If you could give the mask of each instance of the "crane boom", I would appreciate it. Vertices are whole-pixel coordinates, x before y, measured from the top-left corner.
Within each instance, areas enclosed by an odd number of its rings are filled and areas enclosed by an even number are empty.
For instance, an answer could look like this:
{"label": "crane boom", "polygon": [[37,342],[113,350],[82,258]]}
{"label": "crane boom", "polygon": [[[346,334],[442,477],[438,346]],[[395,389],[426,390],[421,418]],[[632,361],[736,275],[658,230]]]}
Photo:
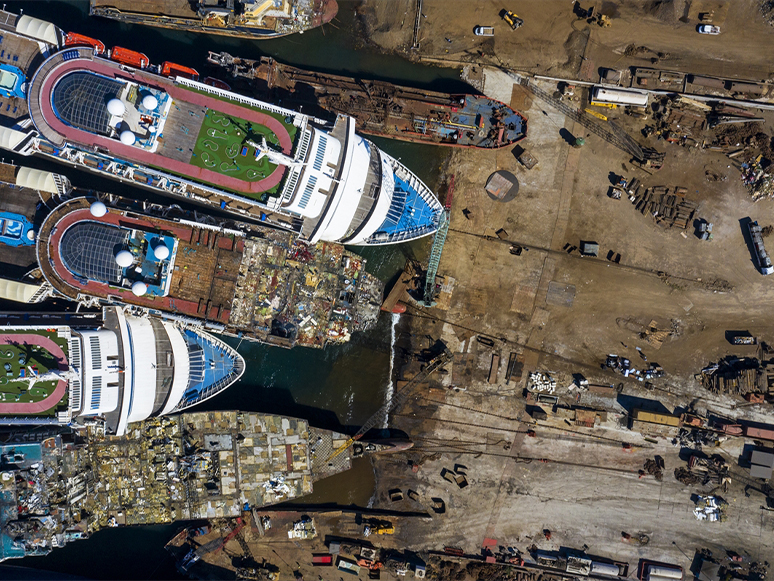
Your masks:
{"label": "crane boom", "polygon": [[326,461],[327,463],[345,451],[355,442],[371,429],[375,427],[381,420],[387,417],[390,411],[404,402],[412,393],[417,386],[436,370],[446,363],[452,358],[453,354],[444,345],[444,351],[432,360],[399,391],[362,425],[358,432],[352,436],[341,446],[330,454]]}

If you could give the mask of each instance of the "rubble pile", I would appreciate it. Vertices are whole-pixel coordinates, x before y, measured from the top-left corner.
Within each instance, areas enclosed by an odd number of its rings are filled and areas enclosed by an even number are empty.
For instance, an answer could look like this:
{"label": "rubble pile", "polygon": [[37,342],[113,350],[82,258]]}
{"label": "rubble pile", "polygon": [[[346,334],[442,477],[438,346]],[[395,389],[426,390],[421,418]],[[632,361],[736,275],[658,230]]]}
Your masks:
{"label": "rubble pile", "polygon": [[640,381],[650,380],[664,376],[664,371],[662,367],[656,363],[651,363],[647,369],[640,370],[634,367],[629,359],[613,354],[609,354],[603,366],[621,374],[625,377],[631,377]]}
{"label": "rubble pile", "polygon": [[725,510],[727,503],[719,497],[698,495],[696,502],[696,507],[693,512],[697,520],[701,521],[718,522],[722,522],[726,520]]}
{"label": "rubble pile", "polygon": [[743,182],[748,189],[754,201],[757,201],[761,199],[774,197],[774,176],[767,169],[769,165],[768,161],[760,156],[741,165],[741,178]]}
{"label": "rubble pile", "polygon": [[639,187],[636,192],[630,195],[629,199],[637,211],[644,215],[650,215],[659,226],[686,229],[693,219],[697,208],[697,203],[685,199],[687,192],[686,187],[677,187],[657,186],[646,188],[641,192]]}
{"label": "rubble pile", "polygon": [[307,516],[303,516],[300,520],[293,523],[291,528],[288,532],[288,539],[311,539],[317,536],[316,528],[313,519]]}
{"label": "rubble pile", "polygon": [[774,26],[774,0],[762,0],[760,3],[760,12],[765,22],[767,22],[770,26]]}
{"label": "rubble pile", "polygon": [[531,372],[529,378],[528,389],[532,391],[554,393],[557,385],[556,380],[552,378],[549,374],[540,372]]}
{"label": "rubble pile", "polygon": [[663,467],[662,462],[657,459],[652,459],[648,458],[645,462],[643,468],[646,473],[654,476],[657,481],[662,481],[663,477],[663,473],[662,469]]}
{"label": "rubble pile", "polygon": [[679,467],[674,470],[674,475],[677,480],[685,485],[689,486],[701,483],[701,478],[693,473],[685,467]]}

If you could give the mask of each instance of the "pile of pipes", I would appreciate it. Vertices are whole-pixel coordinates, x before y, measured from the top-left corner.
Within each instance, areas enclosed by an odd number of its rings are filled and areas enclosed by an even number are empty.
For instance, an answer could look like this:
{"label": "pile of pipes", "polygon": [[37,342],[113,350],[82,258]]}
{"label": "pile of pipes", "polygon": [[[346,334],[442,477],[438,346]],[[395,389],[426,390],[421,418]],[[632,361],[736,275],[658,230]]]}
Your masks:
{"label": "pile of pipes", "polygon": [[529,382],[528,389],[532,391],[554,393],[556,389],[556,380],[552,378],[549,374],[540,372],[531,372],[529,378]]}

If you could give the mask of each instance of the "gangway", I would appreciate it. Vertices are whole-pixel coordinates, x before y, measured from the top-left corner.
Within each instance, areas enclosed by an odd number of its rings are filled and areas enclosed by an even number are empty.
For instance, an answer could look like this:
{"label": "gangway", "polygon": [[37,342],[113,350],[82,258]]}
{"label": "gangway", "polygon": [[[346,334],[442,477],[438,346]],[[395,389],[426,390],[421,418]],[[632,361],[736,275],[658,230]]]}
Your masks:
{"label": "gangway", "polygon": [[447,192],[444,209],[440,216],[439,226],[435,234],[429,260],[425,281],[425,288],[423,300],[418,302],[422,305],[430,308],[436,304],[434,300],[435,290],[435,281],[445,241],[447,236],[450,223],[450,212],[454,188],[454,175],[452,175]]}
{"label": "gangway", "polygon": [[365,422],[355,435],[351,436],[346,442],[337,449],[326,459],[326,464],[345,451],[370,430],[378,425],[387,418],[391,410],[402,404],[425,379],[451,359],[453,355],[449,349],[444,344],[444,351],[433,359],[415,376],[400,390],[373,415]]}

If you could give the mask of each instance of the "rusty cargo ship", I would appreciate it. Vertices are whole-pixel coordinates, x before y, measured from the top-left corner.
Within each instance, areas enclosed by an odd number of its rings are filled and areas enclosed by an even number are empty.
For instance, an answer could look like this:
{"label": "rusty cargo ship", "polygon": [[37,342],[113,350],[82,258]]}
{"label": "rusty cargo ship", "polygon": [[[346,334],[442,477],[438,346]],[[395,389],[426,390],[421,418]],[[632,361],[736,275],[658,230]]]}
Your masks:
{"label": "rusty cargo ship", "polygon": [[210,51],[207,63],[221,68],[230,74],[229,82],[258,97],[280,100],[289,107],[304,106],[312,114],[321,116],[339,114],[349,115],[355,119],[359,131],[366,134],[414,142],[450,146],[492,149],[514,144],[526,136],[527,120],[519,113],[504,103],[481,95],[444,93],[397,85],[379,80],[366,80],[305,70],[280,63],[269,57],[263,57],[259,60],[241,59],[224,52],[218,53]]}

